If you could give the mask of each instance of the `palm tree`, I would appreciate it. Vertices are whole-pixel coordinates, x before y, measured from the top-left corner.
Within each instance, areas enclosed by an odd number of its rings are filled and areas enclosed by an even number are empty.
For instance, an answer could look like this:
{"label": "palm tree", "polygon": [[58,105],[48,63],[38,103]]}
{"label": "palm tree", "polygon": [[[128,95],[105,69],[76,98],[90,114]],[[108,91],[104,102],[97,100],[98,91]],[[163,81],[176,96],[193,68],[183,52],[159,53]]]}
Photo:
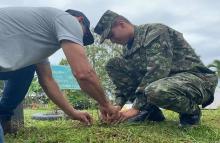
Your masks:
{"label": "palm tree", "polygon": [[214,60],[213,63],[208,65],[208,67],[212,67],[216,68],[216,71],[219,78],[220,76],[220,60]]}

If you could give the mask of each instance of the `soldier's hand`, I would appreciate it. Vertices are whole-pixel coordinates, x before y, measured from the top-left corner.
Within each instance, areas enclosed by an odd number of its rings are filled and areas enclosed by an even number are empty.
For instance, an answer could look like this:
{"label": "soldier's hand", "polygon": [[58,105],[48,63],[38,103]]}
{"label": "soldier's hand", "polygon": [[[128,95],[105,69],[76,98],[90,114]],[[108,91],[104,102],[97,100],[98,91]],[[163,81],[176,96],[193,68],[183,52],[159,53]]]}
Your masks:
{"label": "soldier's hand", "polygon": [[117,123],[115,124],[123,122],[137,115],[138,115],[138,114],[140,111],[134,108],[132,108],[124,111],[120,111],[120,118],[116,121],[113,123]]}

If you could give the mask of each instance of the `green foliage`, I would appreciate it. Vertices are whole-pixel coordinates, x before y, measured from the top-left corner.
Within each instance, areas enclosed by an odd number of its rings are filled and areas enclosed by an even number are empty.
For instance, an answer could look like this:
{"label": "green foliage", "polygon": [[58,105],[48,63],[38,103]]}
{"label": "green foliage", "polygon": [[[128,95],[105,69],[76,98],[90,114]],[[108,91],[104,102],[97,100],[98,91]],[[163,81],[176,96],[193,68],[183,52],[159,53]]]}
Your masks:
{"label": "green foliage", "polygon": [[35,75],[34,79],[33,79],[31,84],[29,88],[29,92],[30,94],[32,93],[39,94],[37,93],[42,93],[43,91],[43,90],[38,81],[38,77],[36,76]]}
{"label": "green foliage", "polygon": [[49,101],[48,97],[45,94],[43,90],[38,81],[38,79],[36,75],[33,79],[31,84],[29,88],[28,94],[25,98],[24,103],[25,106],[31,106],[33,103],[38,104],[47,104]]}
{"label": "green foliage", "polygon": [[67,98],[68,98],[70,103],[72,104],[75,109],[79,109],[79,110],[91,108],[96,108],[95,102],[96,103],[93,99],[88,96],[83,92],[79,90],[66,90],[65,93],[67,94]]}
{"label": "green foliage", "polygon": [[67,60],[62,58],[59,64],[60,65],[69,65]]}
{"label": "green foliage", "polygon": [[46,105],[48,105],[48,109],[54,111],[56,114],[59,109],[59,107],[50,100],[49,100],[48,104]]}

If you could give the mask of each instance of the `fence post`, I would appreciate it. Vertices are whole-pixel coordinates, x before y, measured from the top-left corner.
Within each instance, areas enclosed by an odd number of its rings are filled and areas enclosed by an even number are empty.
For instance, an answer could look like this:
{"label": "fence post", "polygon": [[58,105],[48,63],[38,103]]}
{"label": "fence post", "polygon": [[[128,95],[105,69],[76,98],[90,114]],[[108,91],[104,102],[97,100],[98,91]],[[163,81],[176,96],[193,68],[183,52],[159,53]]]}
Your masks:
{"label": "fence post", "polygon": [[6,131],[3,133],[15,133],[21,128],[24,126],[24,117],[23,108],[23,104],[21,103],[14,111],[14,115],[12,117],[10,121],[6,122],[2,125],[4,127],[4,131]]}
{"label": "fence post", "polygon": [[14,111],[14,115],[12,117],[12,121],[18,129],[24,126],[24,117],[23,104],[21,103]]}

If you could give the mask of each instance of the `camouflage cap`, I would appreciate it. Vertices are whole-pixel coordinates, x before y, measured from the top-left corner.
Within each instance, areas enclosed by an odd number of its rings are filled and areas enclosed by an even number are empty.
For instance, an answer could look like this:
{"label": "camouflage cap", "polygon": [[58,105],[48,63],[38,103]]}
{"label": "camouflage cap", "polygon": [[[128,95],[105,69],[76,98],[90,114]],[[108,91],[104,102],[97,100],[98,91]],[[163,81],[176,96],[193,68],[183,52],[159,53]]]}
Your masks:
{"label": "camouflage cap", "polygon": [[116,13],[112,11],[108,10],[102,15],[102,16],[96,26],[94,30],[94,32],[100,35],[101,36],[100,43],[103,43],[104,41],[108,36],[111,30],[112,25],[115,21],[115,20],[119,15]]}

